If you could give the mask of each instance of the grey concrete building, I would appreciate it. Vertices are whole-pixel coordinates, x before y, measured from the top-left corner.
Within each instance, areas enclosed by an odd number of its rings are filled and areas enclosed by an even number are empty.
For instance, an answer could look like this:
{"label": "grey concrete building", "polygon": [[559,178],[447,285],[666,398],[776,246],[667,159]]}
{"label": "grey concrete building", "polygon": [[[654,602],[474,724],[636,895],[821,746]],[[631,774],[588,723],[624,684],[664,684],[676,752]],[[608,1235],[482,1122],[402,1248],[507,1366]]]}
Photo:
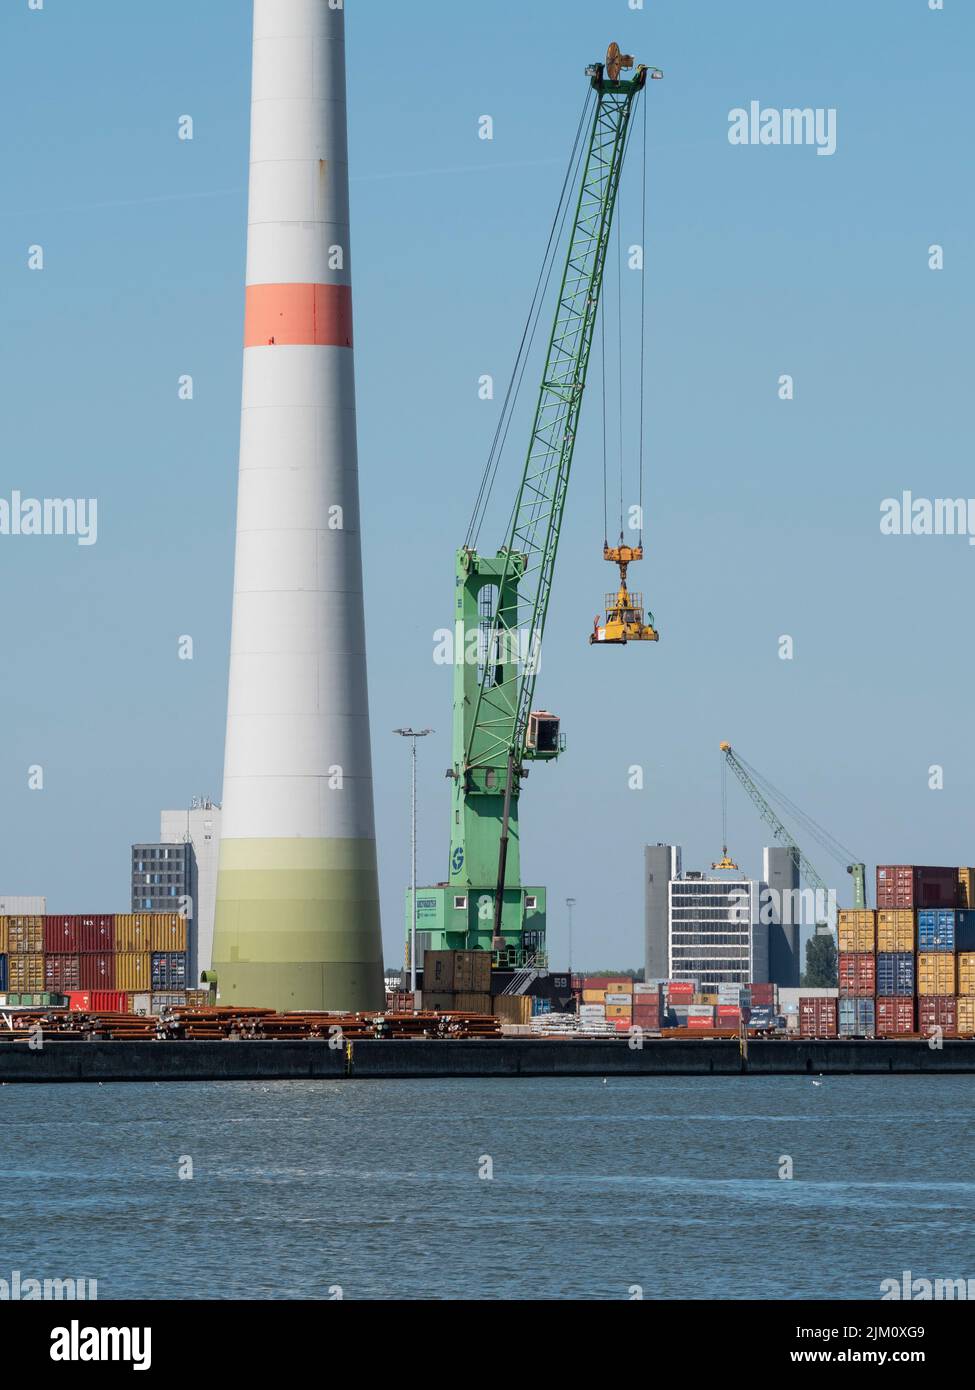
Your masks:
{"label": "grey concrete building", "polygon": [[659,979],[667,977],[669,966],[669,883],[681,875],[681,852],[678,846],[659,843],[645,846],[644,880],[645,884],[645,979]]}
{"label": "grey concrete building", "polygon": [[763,878],[770,891],[768,897],[769,935],[769,978],[780,986],[797,987],[800,980],[800,913],[792,909],[799,904],[799,871],[792,852],[788,847],[765,847],[763,854]]}

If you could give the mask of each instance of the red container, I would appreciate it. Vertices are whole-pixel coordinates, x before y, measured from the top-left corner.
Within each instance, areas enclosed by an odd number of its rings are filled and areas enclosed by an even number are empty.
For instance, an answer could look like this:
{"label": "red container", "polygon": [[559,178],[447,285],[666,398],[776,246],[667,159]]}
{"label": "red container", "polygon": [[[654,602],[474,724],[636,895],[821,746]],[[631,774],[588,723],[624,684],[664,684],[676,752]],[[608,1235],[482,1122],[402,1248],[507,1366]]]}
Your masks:
{"label": "red container", "polygon": [[687,1026],[689,1029],[702,1030],[712,1030],[715,1026],[714,1019],[708,1017],[690,1016],[687,1020]]}
{"label": "red container", "polygon": [[915,1000],[909,996],[878,996],[876,1003],[876,1035],[881,1036],[891,1036],[901,1034],[909,1034],[915,1032]]}
{"label": "red container", "polygon": [[45,990],[65,994],[71,990],[80,989],[80,957],[75,954],[47,954],[45,958]]}
{"label": "red container", "polygon": [[944,907],[951,908],[961,905],[959,895],[961,891],[956,867],[902,865],[882,865],[877,868],[876,880],[878,908]]}
{"label": "red container", "polygon": [[918,996],[918,1032],[925,1033],[936,1026],[950,1033],[957,1031],[957,1001],[955,996]]}
{"label": "red container", "polygon": [[677,999],[682,997],[686,1000],[690,1000],[695,992],[695,988],[693,982],[689,981],[669,981],[666,986],[666,993],[672,998]]}
{"label": "red container", "polygon": [[95,915],[83,915],[76,919],[79,924],[79,950],[84,953],[113,953],[115,949],[115,914],[97,914]]}
{"label": "red container", "polygon": [[614,1023],[616,1031],[619,1033],[626,1032],[632,1027],[632,1021],[628,1018],[618,1018],[611,1020]]}
{"label": "red container", "polygon": [[44,954],[76,954],[81,950],[80,943],[79,925],[81,920],[77,915],[46,915],[44,919],[43,932]]}
{"label": "red container", "polygon": [[733,1005],[718,1004],[716,1007],[716,1015],[718,1020],[727,1021],[736,1024],[740,1021],[741,1011],[739,1006]]}
{"label": "red container", "polygon": [[832,998],[813,996],[800,996],[798,1009],[800,1037],[832,1038],[838,1035],[838,1001]]}
{"label": "red container", "polygon": [[757,982],[746,985],[750,995],[752,1004],[758,1006],[775,1006],[775,987],[774,983]]}
{"label": "red container", "polygon": [[92,1012],[131,1012],[130,998],[124,991],[106,990],[83,990],[68,993],[69,1011]]}
{"label": "red container", "polygon": [[838,956],[838,983],[840,996],[849,997],[863,997],[875,995],[876,990],[876,956],[872,953],[862,953],[840,952]]}
{"label": "red container", "polygon": [[80,955],[80,989],[87,991],[99,991],[114,990],[115,982],[115,956],[108,953],[89,953]]}

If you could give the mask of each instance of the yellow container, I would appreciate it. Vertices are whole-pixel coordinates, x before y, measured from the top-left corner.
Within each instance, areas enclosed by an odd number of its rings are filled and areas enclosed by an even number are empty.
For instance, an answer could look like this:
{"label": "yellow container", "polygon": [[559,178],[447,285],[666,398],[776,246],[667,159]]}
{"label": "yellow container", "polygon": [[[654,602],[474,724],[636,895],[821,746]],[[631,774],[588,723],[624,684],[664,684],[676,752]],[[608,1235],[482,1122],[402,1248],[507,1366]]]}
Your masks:
{"label": "yellow container", "polygon": [[128,992],[143,992],[149,990],[151,981],[150,952],[121,951],[116,953],[116,989]]}
{"label": "yellow container", "polygon": [[582,999],[584,1003],[603,1003],[605,996],[605,990],[587,989],[582,990]]}
{"label": "yellow container", "polygon": [[187,948],[187,920],[181,913],[158,912],[149,915],[151,919],[150,930],[150,951],[155,952],[185,952]]}
{"label": "yellow container", "polygon": [[139,914],[116,914],[116,939],[115,948],[117,952],[148,952],[152,949],[151,944],[152,918],[157,914],[147,913]]}
{"label": "yellow container", "polygon": [[887,909],[877,911],[877,952],[913,952],[915,948],[915,915],[913,909]]}
{"label": "yellow container", "polygon": [[975,906],[975,868],[967,867],[958,868],[959,896],[958,907],[969,908]]}
{"label": "yellow container", "polygon": [[838,940],[838,949],[842,952],[873,953],[877,948],[876,943],[877,935],[876,911],[867,909],[840,909],[837,914]]}
{"label": "yellow container", "polygon": [[8,916],[6,920],[7,926],[7,949],[10,954],[43,954],[43,918],[39,916]]}
{"label": "yellow container", "polygon": [[954,952],[933,952],[931,953],[919,953],[917,959],[918,995],[955,995],[956,959]]}
{"label": "yellow container", "polygon": [[37,953],[31,954],[21,953],[8,956],[8,991],[17,993],[45,991],[45,970],[43,954]]}
{"label": "yellow container", "polygon": [[959,1034],[975,1034],[975,997],[958,997],[957,1002],[957,1030]]}
{"label": "yellow container", "polygon": [[531,1017],[531,998],[526,995],[502,996],[494,997],[493,1004],[494,1015],[503,1021],[512,1024],[529,1024]]}
{"label": "yellow container", "polygon": [[975,953],[960,953],[957,958],[957,995],[962,996],[975,996]]}
{"label": "yellow container", "polygon": [[8,950],[8,916],[0,916],[0,954],[6,954]]}
{"label": "yellow container", "polygon": [[605,1018],[618,1018],[627,1019],[632,1017],[632,1006],[619,1004],[607,1004]]}

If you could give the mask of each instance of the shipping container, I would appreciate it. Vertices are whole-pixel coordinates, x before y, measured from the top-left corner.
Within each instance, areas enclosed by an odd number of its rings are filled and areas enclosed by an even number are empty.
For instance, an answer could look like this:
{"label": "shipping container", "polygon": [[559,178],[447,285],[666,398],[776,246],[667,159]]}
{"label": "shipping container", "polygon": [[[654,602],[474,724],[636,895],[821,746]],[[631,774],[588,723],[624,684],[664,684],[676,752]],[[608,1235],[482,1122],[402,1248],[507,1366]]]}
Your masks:
{"label": "shipping container", "polygon": [[168,952],[151,953],[150,979],[152,992],[176,990],[184,990],[187,982],[187,961],[184,953]]}
{"label": "shipping container", "polygon": [[838,999],[816,996],[800,996],[798,1003],[799,1032],[801,1036],[813,1038],[836,1038],[838,1031]]}
{"label": "shipping container", "polygon": [[919,952],[952,951],[956,949],[955,941],[956,933],[956,911],[952,909],[921,908],[917,910],[917,948]]}
{"label": "shipping container", "polygon": [[956,991],[956,959],[953,954],[941,952],[919,953],[917,957],[917,988],[919,996],[954,996]]}
{"label": "shipping container", "polygon": [[629,1018],[616,1018],[613,1021],[617,1033],[629,1033],[633,1025]]}
{"label": "shipping container", "polygon": [[116,967],[115,988],[129,993],[149,991],[151,987],[150,952],[125,951],[116,953],[114,958]]}
{"label": "shipping container", "polygon": [[935,1027],[949,1033],[957,1032],[957,1001],[954,995],[927,995],[918,998],[918,1031],[926,1036]]}
{"label": "shipping container", "polygon": [[749,994],[751,1004],[760,1006],[767,1005],[773,1006],[776,1002],[776,987],[774,983],[764,982],[750,982],[746,987]]}
{"label": "shipping container", "polygon": [[583,976],[583,988],[589,990],[595,990],[616,992],[629,991],[633,985],[630,979],[617,977],[609,977]]}
{"label": "shipping container", "polygon": [[[154,952],[185,952],[187,948],[187,918],[179,912],[157,912],[152,914],[150,933],[150,949]],[[487,958],[487,982],[484,988],[490,989],[490,953],[486,952],[468,953]]]}
{"label": "shipping container", "polygon": [[154,992],[151,996],[151,1013],[157,1016],[169,1009],[183,1007],[186,1003],[186,996],[185,991],[171,991],[167,992]]}
{"label": "shipping container", "polygon": [[876,1002],[876,1032],[878,1036],[890,1036],[913,1033],[915,1029],[915,1001],[913,997],[899,996],[878,996]]}
{"label": "shipping container", "polygon": [[151,948],[151,933],[152,913],[115,914],[115,950],[119,953],[127,952],[148,953]]}
{"label": "shipping container", "polygon": [[612,1005],[624,1005],[631,1006],[633,997],[630,993],[622,991],[606,991],[604,997],[604,1001],[607,1006]]}
{"label": "shipping container", "polygon": [[614,1004],[608,1002],[605,1006],[605,1016],[611,1019],[628,1018],[632,1018],[632,1009],[630,1005]]}
{"label": "shipping container", "polygon": [[914,952],[916,948],[915,921],[915,913],[913,908],[885,909],[877,911],[877,952],[899,953],[904,952]]}
{"label": "shipping container", "polygon": [[8,989],[15,992],[43,992],[45,988],[44,956],[40,953],[29,954],[19,953],[12,953],[7,956],[8,966]]}
{"label": "shipping container", "polygon": [[869,953],[852,953],[840,952],[838,956],[838,985],[840,997],[860,997],[873,996],[876,992],[876,956]]}
{"label": "shipping container", "polygon": [[959,1034],[970,1035],[975,1034],[975,996],[957,997],[956,1004],[957,1016],[956,1027]]}
{"label": "shipping container", "polygon": [[738,1026],[741,1020],[741,1011],[740,1006],[728,1004],[718,1004],[716,1008],[716,1018],[719,1024],[724,1025]]}
{"label": "shipping container", "polygon": [[838,949],[842,952],[855,953],[871,953],[876,950],[877,932],[875,911],[867,909],[840,909],[837,914]]}
{"label": "shipping container", "polygon": [[76,915],[48,915],[43,918],[43,950],[45,954],[62,955],[77,955],[81,949],[79,928],[80,918]]}
{"label": "shipping container", "polygon": [[959,886],[957,867],[894,865],[884,865],[877,868],[877,908],[942,907],[954,907],[958,904]]}
{"label": "shipping container", "polygon": [[5,914],[0,917],[0,954],[8,954],[8,918]]}
{"label": "shipping container", "polygon": [[702,1015],[689,1015],[686,1021],[686,1027],[689,1029],[695,1029],[708,1030],[714,1027],[714,1018]]}
{"label": "shipping container", "polygon": [[80,956],[76,954],[46,954],[44,958],[45,966],[45,989],[63,993],[81,988],[80,967]]}
{"label": "shipping container", "polygon": [[875,1001],[873,997],[845,997],[841,996],[838,1001],[837,1017],[838,1021],[838,1035],[842,1037],[874,1037],[876,1029],[876,1016]]}
{"label": "shipping container", "polygon": [[693,982],[689,981],[678,981],[668,981],[665,987],[667,993],[670,997],[675,998],[684,997],[688,1002],[692,999],[695,992],[695,986]]}
{"label": "shipping container", "polygon": [[605,1006],[601,1004],[584,1003],[578,1010],[580,1018],[605,1019]]}
{"label": "shipping container", "polygon": [[493,1003],[493,1014],[504,1022],[521,1025],[529,1023],[531,1015],[530,997],[525,995],[501,995],[495,997]]}
{"label": "shipping container", "polygon": [[128,1003],[128,1011],[141,1016],[149,1015],[152,1011],[152,995],[148,992],[142,992],[138,993],[132,993],[127,995]]}
{"label": "shipping container", "polygon": [[709,1005],[691,1004],[687,1006],[687,1014],[688,1018],[697,1017],[713,1019],[714,1015],[714,1007]]}
{"label": "shipping container", "polygon": [[35,1008],[41,1008],[52,1007],[63,1008],[66,1001],[65,996],[56,992],[40,991],[35,992],[7,993],[1,1001],[11,1006]]}
{"label": "shipping container", "polygon": [[71,1011],[104,1013],[117,1012],[130,1012],[130,996],[123,991],[109,990],[84,990],[68,992],[68,1006]]}
{"label": "shipping container", "polygon": [[659,996],[660,992],[660,985],[657,983],[643,983],[637,982],[633,984],[633,991],[634,995],[642,995]]}
{"label": "shipping container", "polygon": [[442,1012],[464,1012],[492,1014],[492,996],[487,992],[467,992],[429,991],[423,990],[423,1008]]}
{"label": "shipping container", "polygon": [[0,992],[5,992],[8,988],[8,958],[5,952],[0,955]]}
{"label": "shipping container", "polygon": [[878,996],[915,996],[915,958],[912,952],[888,953],[877,954],[876,992]]}
{"label": "shipping container", "polygon": [[955,950],[961,952],[975,952],[975,911],[968,909],[957,909],[955,915]]}
{"label": "shipping container", "polygon": [[116,949],[115,914],[96,914],[94,915],[83,915],[74,920],[78,922],[79,945],[77,949],[84,953],[113,953]]}
{"label": "shipping container", "polygon": [[79,956],[80,968],[80,977],[79,986],[81,990],[90,991],[116,990],[116,955],[108,953],[84,953]]}
{"label": "shipping container", "polygon": [[958,872],[958,895],[957,906],[961,908],[975,909],[975,868],[969,867],[959,867]]}
{"label": "shipping container", "polygon": [[605,1000],[605,991],[601,990],[587,988],[582,991],[582,999],[584,1003],[603,1003]]}
{"label": "shipping container", "polygon": [[469,993],[490,993],[492,957],[490,951],[474,950],[426,950],[424,954],[424,967],[423,982],[424,992],[431,991],[450,994]]}
{"label": "shipping container", "polygon": [[6,918],[7,928],[7,953],[12,956],[16,954],[39,955],[44,952],[44,919],[39,916],[10,916]]}
{"label": "shipping container", "polygon": [[958,996],[975,996],[975,953],[960,953],[957,957],[957,974],[956,987]]}

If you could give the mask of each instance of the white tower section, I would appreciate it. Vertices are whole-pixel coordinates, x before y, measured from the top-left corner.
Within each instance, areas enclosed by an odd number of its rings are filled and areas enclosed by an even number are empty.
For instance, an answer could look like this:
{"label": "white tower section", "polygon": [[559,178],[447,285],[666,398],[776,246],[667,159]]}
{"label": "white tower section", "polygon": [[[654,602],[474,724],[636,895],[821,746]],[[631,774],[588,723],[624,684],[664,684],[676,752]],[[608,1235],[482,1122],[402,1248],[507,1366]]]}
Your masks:
{"label": "white tower section", "polygon": [[379,1007],[383,994],[363,612],[353,359],[343,10],[335,0],[255,0],[246,304],[234,592],[221,839],[213,960],[220,1003],[267,1004],[283,1009]]}

